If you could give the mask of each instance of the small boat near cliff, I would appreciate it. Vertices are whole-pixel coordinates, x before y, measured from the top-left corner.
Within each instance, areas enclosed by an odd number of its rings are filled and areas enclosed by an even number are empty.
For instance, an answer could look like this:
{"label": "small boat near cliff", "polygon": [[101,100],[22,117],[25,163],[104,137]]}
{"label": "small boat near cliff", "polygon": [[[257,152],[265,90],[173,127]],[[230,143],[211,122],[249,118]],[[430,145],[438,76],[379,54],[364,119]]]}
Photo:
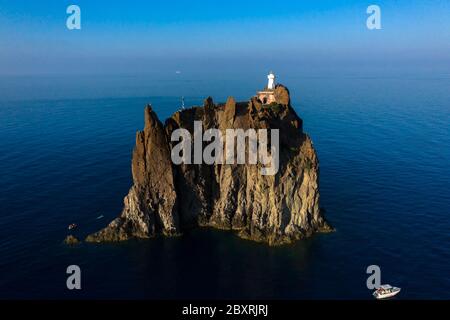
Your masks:
{"label": "small boat near cliff", "polygon": [[387,284],[385,285],[381,285],[377,290],[373,292],[373,296],[377,299],[383,299],[392,297],[398,294],[401,290],[400,288],[396,287],[392,287],[391,285]]}
{"label": "small boat near cliff", "polygon": [[77,228],[77,224],[73,223],[68,226],[68,230],[72,230],[76,228]]}

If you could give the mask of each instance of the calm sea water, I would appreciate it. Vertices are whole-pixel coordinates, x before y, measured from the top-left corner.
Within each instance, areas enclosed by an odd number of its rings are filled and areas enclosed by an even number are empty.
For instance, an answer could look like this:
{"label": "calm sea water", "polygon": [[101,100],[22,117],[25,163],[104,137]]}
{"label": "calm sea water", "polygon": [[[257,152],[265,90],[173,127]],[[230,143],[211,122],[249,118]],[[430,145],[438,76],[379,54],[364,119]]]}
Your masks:
{"label": "calm sea water", "polygon": [[[198,104],[208,93],[221,102],[233,92],[238,99],[248,99],[262,83],[255,78],[232,84],[219,80],[209,81],[171,80],[156,82],[146,79],[86,80],[77,89],[57,79],[4,78],[0,80],[0,298],[182,298],[371,299],[371,293],[366,287],[366,267],[375,263],[381,267],[382,282],[403,288],[397,299],[433,298],[450,299],[450,131],[450,75],[433,75],[428,76],[356,77],[288,77],[282,81],[290,88],[294,105],[313,140],[320,160],[321,203],[327,210],[327,218],[337,230],[334,234],[320,235],[289,246],[273,248],[240,239],[232,233],[207,229],[194,230],[179,238],[96,245],[87,243],[70,249],[62,244],[69,223],[76,222],[79,226],[76,235],[82,237],[99,229],[120,213],[123,199],[131,185],[130,161],[136,131],[143,128],[143,106],[150,102],[162,120],[167,117],[180,106],[180,95],[186,95],[186,104]],[[82,291],[66,290],[66,266],[78,264],[82,271]],[[81,89],[86,95],[77,98],[76,91]]]}

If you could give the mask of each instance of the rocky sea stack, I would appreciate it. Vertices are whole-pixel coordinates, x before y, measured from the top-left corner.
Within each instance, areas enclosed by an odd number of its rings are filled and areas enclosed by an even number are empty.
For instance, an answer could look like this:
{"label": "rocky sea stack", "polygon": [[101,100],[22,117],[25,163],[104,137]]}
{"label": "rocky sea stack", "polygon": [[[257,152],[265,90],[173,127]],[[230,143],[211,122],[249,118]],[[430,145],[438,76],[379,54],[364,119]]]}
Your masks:
{"label": "rocky sea stack", "polygon": [[[158,235],[173,236],[182,234],[185,229],[200,226],[205,226],[236,231],[240,237],[275,245],[289,243],[311,235],[315,232],[327,232],[333,230],[324,219],[319,206],[318,161],[311,139],[303,132],[302,121],[291,106],[289,92],[285,86],[277,85],[273,90],[274,102],[264,104],[259,97],[254,97],[248,102],[237,102],[231,97],[223,104],[214,104],[211,98],[206,99],[203,107],[194,107],[176,112],[162,124],[150,106],[145,107],[145,126],[143,131],[137,132],[132,161],[132,173],[134,183],[125,199],[122,213],[102,230],[88,236],[86,242],[120,241],[135,238],[150,238]],[[171,133],[178,128],[183,128],[194,134],[194,121],[201,121],[204,130],[215,128],[223,132],[227,129],[279,129],[279,171],[274,175],[261,175],[260,164],[173,164],[170,153],[175,144],[171,140]]]}

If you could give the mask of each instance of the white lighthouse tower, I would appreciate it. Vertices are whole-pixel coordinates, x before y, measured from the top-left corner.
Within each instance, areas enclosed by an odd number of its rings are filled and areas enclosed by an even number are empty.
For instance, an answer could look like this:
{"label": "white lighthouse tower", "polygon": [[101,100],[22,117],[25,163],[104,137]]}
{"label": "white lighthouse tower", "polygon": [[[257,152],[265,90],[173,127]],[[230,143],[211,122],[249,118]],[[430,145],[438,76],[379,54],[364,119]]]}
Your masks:
{"label": "white lighthouse tower", "polygon": [[268,80],[268,84],[266,88],[262,91],[258,91],[256,97],[260,100],[263,105],[267,105],[276,102],[275,93],[275,76],[273,72],[271,71],[267,76]]}
{"label": "white lighthouse tower", "polygon": [[275,76],[273,72],[271,70],[267,77],[268,79],[268,84],[267,89],[271,90],[275,89]]}

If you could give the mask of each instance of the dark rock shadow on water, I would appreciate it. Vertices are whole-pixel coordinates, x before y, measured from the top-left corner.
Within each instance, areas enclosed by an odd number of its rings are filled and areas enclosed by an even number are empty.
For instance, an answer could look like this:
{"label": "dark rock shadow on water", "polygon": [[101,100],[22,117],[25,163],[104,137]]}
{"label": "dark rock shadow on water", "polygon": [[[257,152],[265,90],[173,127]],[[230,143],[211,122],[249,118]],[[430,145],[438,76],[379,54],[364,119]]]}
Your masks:
{"label": "dark rock shadow on water", "polygon": [[[182,236],[174,238],[159,237],[146,240],[133,240],[125,242],[96,244],[84,243],[65,252],[75,261],[78,256],[86,258],[82,264],[84,288],[82,293],[65,293],[64,298],[112,298],[163,299],[256,299],[295,298],[297,288],[310,285],[304,281],[310,267],[308,263],[315,238],[301,241],[293,245],[273,247],[239,238],[234,232],[204,228],[187,230]],[[95,259],[95,263],[87,263],[90,259]]]}

